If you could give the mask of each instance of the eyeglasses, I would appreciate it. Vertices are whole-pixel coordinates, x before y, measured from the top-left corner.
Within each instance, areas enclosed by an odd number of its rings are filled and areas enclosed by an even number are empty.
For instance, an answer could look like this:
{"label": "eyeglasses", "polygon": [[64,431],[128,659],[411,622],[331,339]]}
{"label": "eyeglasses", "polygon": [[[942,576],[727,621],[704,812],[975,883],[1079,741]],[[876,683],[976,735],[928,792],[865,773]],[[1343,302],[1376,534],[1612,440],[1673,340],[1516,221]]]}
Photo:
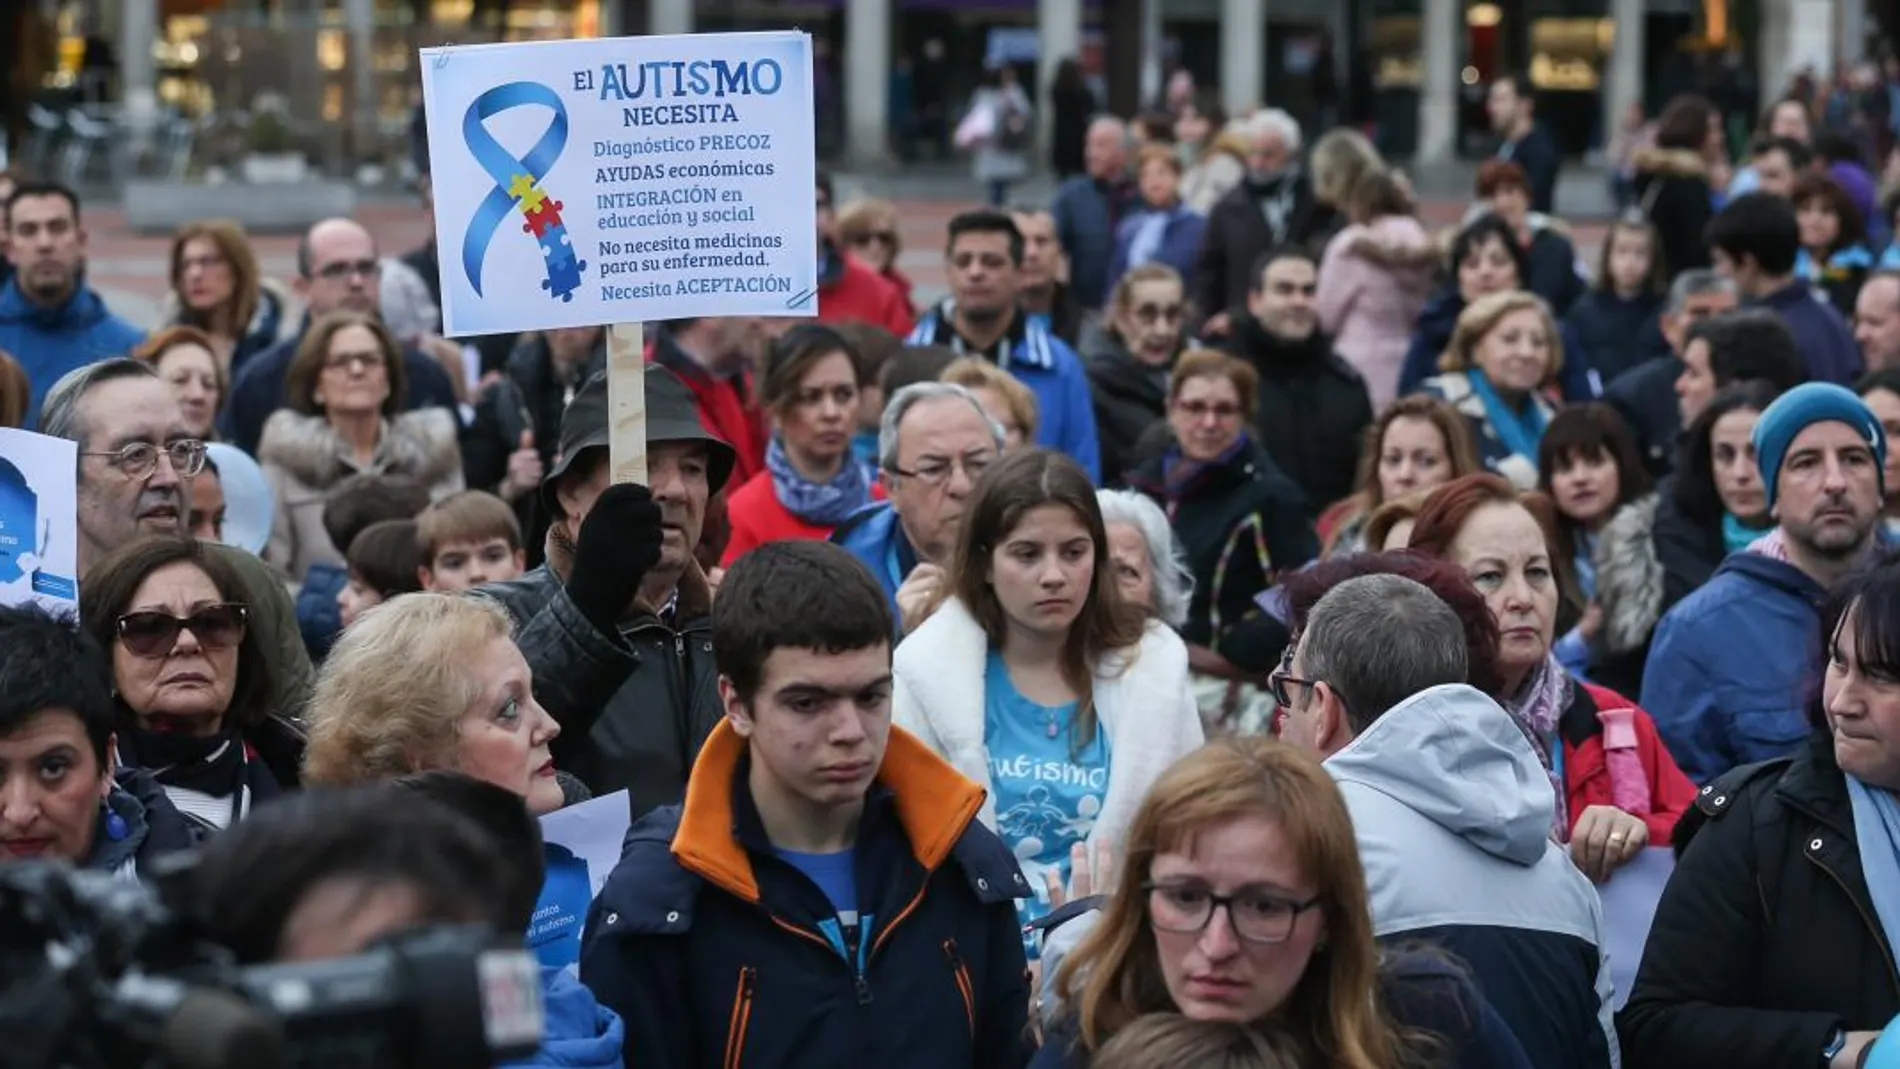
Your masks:
{"label": "eyeglasses", "polygon": [[1144,325],[1151,325],[1159,322],[1178,323],[1183,320],[1185,313],[1184,305],[1165,305],[1143,304],[1134,308],[1132,313],[1135,320]]}
{"label": "eyeglasses", "polygon": [[336,281],[352,276],[361,276],[367,278],[375,278],[380,272],[380,262],[374,258],[351,261],[337,261],[326,264],[317,271],[317,276],[323,280]]}
{"label": "eyeglasses", "polygon": [[1240,417],[1241,409],[1238,404],[1226,402],[1211,403],[1200,401],[1176,402],[1175,408],[1193,420],[1198,421],[1211,414],[1221,421],[1225,422]]}
{"label": "eyeglasses", "polygon": [[227,266],[227,261],[220,255],[213,255],[181,258],[180,265],[181,273],[188,273],[194,269],[213,270]]}
{"label": "eyeglasses", "polygon": [[109,458],[108,463],[130,478],[143,479],[155,473],[160,455],[167,456],[175,472],[182,478],[194,477],[203,470],[208,455],[205,441],[194,439],[176,439],[162,446],[148,442],[133,442],[114,452],[81,452],[81,456]]}
{"label": "eyeglasses", "polygon": [[327,354],[322,364],[323,370],[355,369],[359,364],[365,370],[376,370],[384,367],[384,356],[380,353],[343,352]]}
{"label": "eyeglasses", "polygon": [[1150,921],[1157,930],[1178,934],[1196,934],[1205,930],[1218,908],[1224,907],[1235,934],[1243,941],[1259,944],[1283,943],[1291,937],[1300,914],[1315,907],[1321,901],[1318,896],[1302,901],[1294,901],[1262,891],[1246,890],[1230,895],[1219,895],[1198,884],[1144,884]]}
{"label": "eyeglasses", "polygon": [[1269,692],[1280,709],[1292,709],[1292,696],[1289,688],[1293,686],[1313,687],[1319,682],[1296,677],[1291,674],[1292,661],[1297,645],[1297,640],[1290,640],[1283,652],[1279,663],[1269,675],[1267,681]]}
{"label": "eyeglasses", "polygon": [[888,469],[895,474],[907,478],[914,478],[929,485],[939,486],[948,482],[959,465],[972,482],[976,482],[996,459],[995,454],[980,454],[953,460],[927,460],[914,470],[908,471],[893,465]]}
{"label": "eyeglasses", "polygon": [[244,638],[248,616],[247,606],[233,602],[202,606],[186,618],[159,611],[140,611],[119,616],[116,629],[121,643],[133,655],[144,658],[164,658],[174,648],[181,631],[189,629],[201,647],[208,649],[227,649],[237,646]]}

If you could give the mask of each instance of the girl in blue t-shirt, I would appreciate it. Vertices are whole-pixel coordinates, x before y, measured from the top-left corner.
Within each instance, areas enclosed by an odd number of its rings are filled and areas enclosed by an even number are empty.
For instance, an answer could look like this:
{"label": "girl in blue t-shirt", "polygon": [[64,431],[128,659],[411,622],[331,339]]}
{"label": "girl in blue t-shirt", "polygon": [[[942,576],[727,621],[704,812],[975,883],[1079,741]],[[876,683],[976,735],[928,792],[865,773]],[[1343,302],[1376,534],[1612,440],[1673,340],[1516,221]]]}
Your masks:
{"label": "girl in blue t-shirt", "polygon": [[1076,846],[1114,849],[1147,787],[1175,758],[1199,746],[1204,738],[1188,682],[1186,647],[1174,633],[1122,599],[1110,563],[1104,524],[1090,479],[1071,458],[1042,448],[1013,452],[991,467],[968,506],[940,607],[905,639],[895,654],[894,718],[988,790],[982,818],[1013,850],[1037,895],[1020,906],[1025,922],[1040,916],[1067,895],[1074,875],[1070,860]]}

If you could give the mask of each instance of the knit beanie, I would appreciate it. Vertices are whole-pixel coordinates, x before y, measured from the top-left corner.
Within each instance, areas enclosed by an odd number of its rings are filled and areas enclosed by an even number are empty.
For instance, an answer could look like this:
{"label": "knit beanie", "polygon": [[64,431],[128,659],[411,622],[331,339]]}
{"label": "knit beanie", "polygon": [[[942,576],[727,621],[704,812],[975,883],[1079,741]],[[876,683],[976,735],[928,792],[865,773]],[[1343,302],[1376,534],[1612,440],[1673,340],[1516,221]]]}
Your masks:
{"label": "knit beanie", "polygon": [[1807,427],[1815,423],[1839,421],[1858,431],[1874,451],[1877,477],[1881,478],[1884,495],[1884,464],[1887,445],[1883,428],[1862,400],[1848,388],[1830,383],[1810,382],[1798,386],[1783,394],[1761,413],[1753,433],[1753,442],[1769,509],[1775,506],[1779,470],[1792,441]]}

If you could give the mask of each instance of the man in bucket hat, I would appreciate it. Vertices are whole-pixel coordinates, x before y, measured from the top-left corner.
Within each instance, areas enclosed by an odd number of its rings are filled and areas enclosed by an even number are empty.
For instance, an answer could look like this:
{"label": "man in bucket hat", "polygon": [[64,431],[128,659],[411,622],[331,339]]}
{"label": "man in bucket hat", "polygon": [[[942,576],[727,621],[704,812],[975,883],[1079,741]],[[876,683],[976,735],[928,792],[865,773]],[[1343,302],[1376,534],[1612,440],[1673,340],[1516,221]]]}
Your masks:
{"label": "man in bucket hat", "polygon": [[598,794],[627,788],[634,818],[657,806],[680,802],[694,757],[721,715],[711,643],[711,589],[695,555],[710,500],[730,478],[735,458],[732,447],[703,428],[687,387],[667,369],[651,365],[645,370],[649,485],[610,484],[607,384],[604,373],[590,378],[573,397],[561,420],[559,452],[539,491],[551,518],[545,565],[517,579],[478,588],[506,608],[516,625],[516,640],[532,671],[534,695],[564,728],[553,744],[555,761]]}

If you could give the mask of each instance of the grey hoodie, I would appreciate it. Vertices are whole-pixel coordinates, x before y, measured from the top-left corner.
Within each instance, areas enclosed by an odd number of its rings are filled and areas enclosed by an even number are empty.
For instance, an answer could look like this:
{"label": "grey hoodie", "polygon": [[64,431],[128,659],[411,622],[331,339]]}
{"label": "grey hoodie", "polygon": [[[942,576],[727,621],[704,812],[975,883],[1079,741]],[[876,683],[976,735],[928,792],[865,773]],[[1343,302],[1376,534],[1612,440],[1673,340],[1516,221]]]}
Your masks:
{"label": "grey hoodie", "polygon": [[1549,834],[1556,800],[1541,761],[1517,725],[1495,701],[1466,684],[1432,687],[1393,707],[1324,764],[1342,791],[1353,820],[1367,882],[1375,934],[1385,941],[1436,943],[1469,965],[1475,983],[1513,1029],[1538,1069],[1597,1069],[1620,1066],[1607,961],[1601,952],[1603,922],[1598,894]]}

